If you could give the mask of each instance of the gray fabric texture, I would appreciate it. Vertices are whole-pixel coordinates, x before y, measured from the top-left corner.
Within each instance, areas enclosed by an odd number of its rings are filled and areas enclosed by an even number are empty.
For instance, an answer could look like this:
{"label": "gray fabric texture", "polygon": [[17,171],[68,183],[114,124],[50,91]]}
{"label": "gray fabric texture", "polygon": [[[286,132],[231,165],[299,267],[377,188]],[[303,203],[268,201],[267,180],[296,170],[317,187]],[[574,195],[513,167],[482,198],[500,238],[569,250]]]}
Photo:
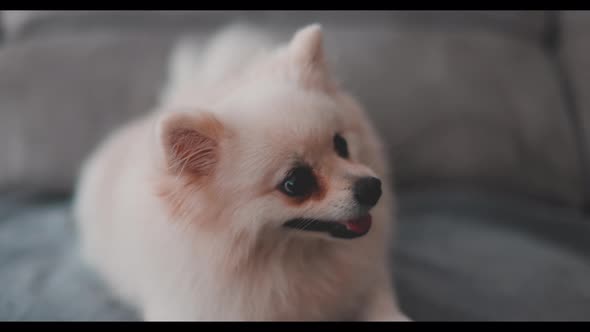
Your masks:
{"label": "gray fabric texture", "polygon": [[396,248],[396,273],[401,305],[417,320],[467,321],[586,321],[590,319],[590,286],[587,282],[590,272],[590,246],[587,240],[590,235],[590,220],[567,208],[557,207],[518,197],[491,195],[478,192],[455,190],[439,190],[425,193],[408,193],[401,196],[401,220]]}
{"label": "gray fabric texture", "polygon": [[69,212],[67,201],[56,200],[32,199],[31,198],[1,196],[0,202],[0,285],[0,321],[103,321],[130,320],[136,318],[134,312],[117,301],[93,271],[86,266],[79,257],[75,235]]}
{"label": "gray fabric texture", "polygon": [[174,27],[205,29],[236,20],[272,26],[290,25],[294,27],[313,22],[334,23],[349,25],[402,22],[424,26],[441,26],[449,28],[469,28],[493,30],[513,37],[535,42],[542,42],[547,28],[548,13],[541,11],[375,11],[280,11],[273,10],[264,11],[29,11],[0,11],[3,19],[3,27],[8,37],[12,40],[59,30],[71,31],[73,27],[77,29],[93,28],[99,26],[104,29],[106,26],[145,29],[164,29]]}
{"label": "gray fabric texture", "polygon": [[402,185],[427,184],[449,181],[467,183],[485,188],[531,193],[576,204],[580,201],[579,173],[575,147],[558,82],[541,44],[546,29],[544,12],[476,12],[455,12],[327,12],[296,13],[282,12],[195,12],[51,13],[22,20],[0,54],[0,152],[0,185],[66,191],[71,188],[81,161],[108,132],[137,114],[149,111],[163,82],[167,55],[176,36],[188,33],[204,36],[235,19],[252,22],[286,36],[305,23],[319,21],[325,26],[328,54],[332,57],[334,69],[341,81],[367,108],[388,145],[398,181]]}
{"label": "gray fabric texture", "polygon": [[561,35],[562,39],[561,52],[561,57],[567,72],[567,76],[570,81],[573,92],[573,103],[579,113],[578,115],[581,120],[581,127],[584,133],[586,144],[586,153],[590,156],[590,45],[589,41],[590,17],[590,11],[566,11],[561,14]]}

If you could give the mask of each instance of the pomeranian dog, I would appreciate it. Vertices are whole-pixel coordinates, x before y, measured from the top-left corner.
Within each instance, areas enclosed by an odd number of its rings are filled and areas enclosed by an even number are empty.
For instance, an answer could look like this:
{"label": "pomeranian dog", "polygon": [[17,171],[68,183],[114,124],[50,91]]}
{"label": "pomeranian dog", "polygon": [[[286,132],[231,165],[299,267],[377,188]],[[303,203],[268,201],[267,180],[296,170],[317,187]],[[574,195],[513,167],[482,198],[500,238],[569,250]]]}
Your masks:
{"label": "pomeranian dog", "polygon": [[322,26],[314,23],[297,31],[288,43],[275,43],[261,31],[238,25],[225,29],[200,46],[184,42],[173,52],[169,79],[159,104],[151,113],[115,131],[83,165],[74,203],[83,255],[122,300],[137,308],[144,320],[307,321],[351,321],[356,320],[409,321],[398,306],[393,285],[389,252],[393,230],[394,203],[389,172],[382,144],[362,107],[334,81],[324,55]]}

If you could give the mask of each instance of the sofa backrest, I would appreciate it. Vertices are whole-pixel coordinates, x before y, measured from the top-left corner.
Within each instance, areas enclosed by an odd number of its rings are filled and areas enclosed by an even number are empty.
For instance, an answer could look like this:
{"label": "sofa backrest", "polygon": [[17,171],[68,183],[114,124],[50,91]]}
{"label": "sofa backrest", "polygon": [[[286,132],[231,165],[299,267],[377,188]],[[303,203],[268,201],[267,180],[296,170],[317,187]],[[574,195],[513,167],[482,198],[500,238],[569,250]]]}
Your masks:
{"label": "sofa backrest", "polygon": [[206,36],[226,24],[237,20],[256,24],[288,37],[296,28],[311,22],[322,22],[326,32],[326,45],[336,73],[342,82],[366,107],[387,144],[398,190],[445,185],[474,186],[491,190],[519,192],[580,205],[582,194],[577,147],[560,82],[545,44],[551,25],[551,14],[542,11],[348,12],[229,11],[217,12],[136,11],[132,12],[3,12],[5,42],[0,51],[0,187],[21,186],[46,190],[71,191],[81,161],[108,132],[135,116],[150,110],[163,83],[168,55],[178,37],[187,34]]}

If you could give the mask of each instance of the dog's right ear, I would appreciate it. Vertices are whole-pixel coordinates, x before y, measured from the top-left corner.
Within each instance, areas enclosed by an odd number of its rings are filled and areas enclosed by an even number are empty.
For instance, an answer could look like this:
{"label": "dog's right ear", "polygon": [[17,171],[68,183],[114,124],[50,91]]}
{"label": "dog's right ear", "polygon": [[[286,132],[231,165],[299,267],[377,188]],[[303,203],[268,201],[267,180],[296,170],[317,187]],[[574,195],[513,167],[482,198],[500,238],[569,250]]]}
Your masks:
{"label": "dog's right ear", "polygon": [[329,70],[324,53],[323,30],[320,24],[312,24],[297,30],[288,45],[288,52],[291,62],[297,69],[298,74],[297,78],[305,87],[318,89],[332,90],[334,86],[330,78]]}
{"label": "dog's right ear", "polygon": [[206,176],[213,173],[219,160],[219,145],[223,134],[224,128],[221,122],[212,114],[208,112],[192,112],[188,113],[180,112],[170,112],[164,114],[158,121],[156,129],[156,135],[167,167],[172,173],[179,174],[189,174],[197,176]]}
{"label": "dog's right ear", "polygon": [[325,65],[323,41],[323,31],[320,24],[311,24],[296,31],[289,44],[289,52],[295,62],[300,66],[302,66],[312,70],[325,70]]}

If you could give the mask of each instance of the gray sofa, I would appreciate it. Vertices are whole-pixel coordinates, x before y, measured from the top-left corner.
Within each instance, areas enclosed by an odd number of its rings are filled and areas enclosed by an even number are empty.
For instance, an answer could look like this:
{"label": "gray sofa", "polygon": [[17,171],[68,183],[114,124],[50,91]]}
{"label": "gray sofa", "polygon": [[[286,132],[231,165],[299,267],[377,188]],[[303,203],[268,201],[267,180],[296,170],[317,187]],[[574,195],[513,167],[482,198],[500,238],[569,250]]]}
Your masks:
{"label": "gray sofa", "polygon": [[251,12],[147,11],[125,12],[54,12],[14,11],[2,13],[2,43],[0,47],[0,286],[0,320],[135,320],[135,313],[116,301],[93,273],[80,263],[69,211],[72,187],[81,161],[107,132],[151,107],[164,80],[166,59],[175,40],[184,34],[205,35],[234,20],[254,23],[286,36],[305,23],[320,22],[325,27],[327,50],[341,82],[364,103],[388,145],[395,176],[393,186],[399,198],[399,225],[393,253],[395,279],[402,307],[414,320],[590,320],[590,182],[588,165],[590,118],[590,48],[587,44],[590,12],[499,11],[345,12]]}

